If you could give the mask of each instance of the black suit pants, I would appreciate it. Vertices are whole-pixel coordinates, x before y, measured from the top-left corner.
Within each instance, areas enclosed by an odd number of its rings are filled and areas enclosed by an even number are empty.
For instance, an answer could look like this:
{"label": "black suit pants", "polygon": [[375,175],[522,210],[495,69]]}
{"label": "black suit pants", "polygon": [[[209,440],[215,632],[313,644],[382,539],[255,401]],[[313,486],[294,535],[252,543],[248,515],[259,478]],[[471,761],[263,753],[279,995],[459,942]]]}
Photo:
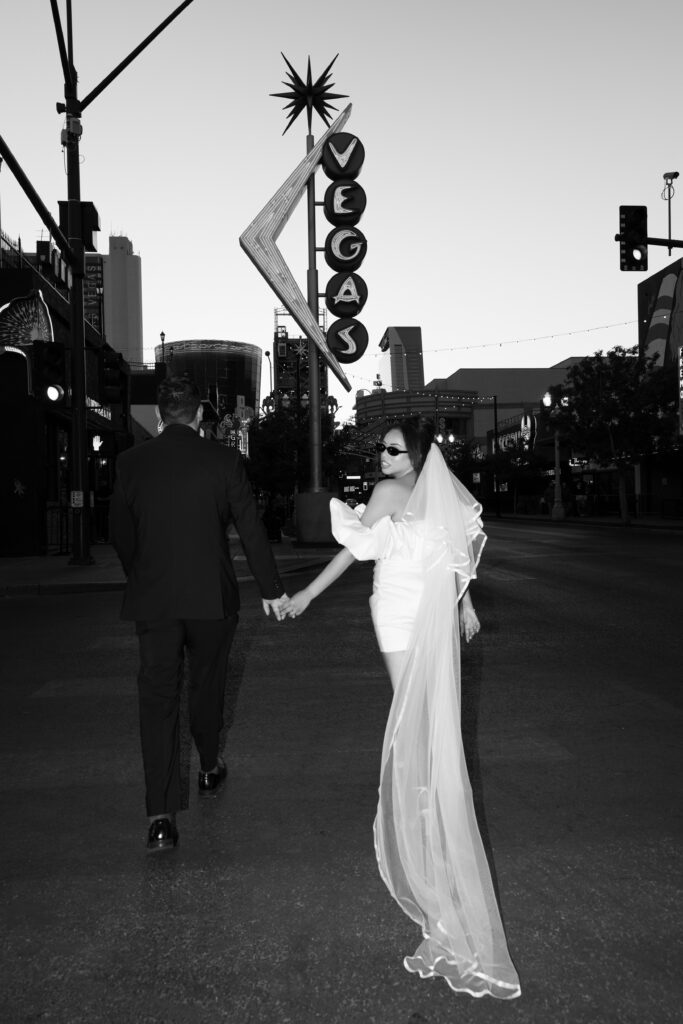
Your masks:
{"label": "black suit pants", "polygon": [[136,622],[140,653],[140,669],[138,679],[141,740],[146,788],[146,804],[148,816],[176,812],[181,806],[179,706],[183,677],[185,649],[189,657],[189,710],[190,730],[200,757],[201,770],[208,771],[217,765],[219,736],[223,725],[223,707],[229,654],[238,619],[237,614],[220,620],[149,620]]}

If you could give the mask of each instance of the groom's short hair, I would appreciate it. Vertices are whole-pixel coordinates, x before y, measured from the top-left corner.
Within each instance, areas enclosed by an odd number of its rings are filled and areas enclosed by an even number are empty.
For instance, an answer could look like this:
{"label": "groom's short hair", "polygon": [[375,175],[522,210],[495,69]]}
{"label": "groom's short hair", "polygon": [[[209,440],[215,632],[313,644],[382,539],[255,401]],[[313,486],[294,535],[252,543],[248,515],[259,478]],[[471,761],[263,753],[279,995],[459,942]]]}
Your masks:
{"label": "groom's short hair", "polygon": [[162,421],[166,424],[175,423],[188,424],[192,422],[195,417],[201,401],[199,389],[194,381],[186,377],[171,377],[163,380],[157,390],[157,403]]}

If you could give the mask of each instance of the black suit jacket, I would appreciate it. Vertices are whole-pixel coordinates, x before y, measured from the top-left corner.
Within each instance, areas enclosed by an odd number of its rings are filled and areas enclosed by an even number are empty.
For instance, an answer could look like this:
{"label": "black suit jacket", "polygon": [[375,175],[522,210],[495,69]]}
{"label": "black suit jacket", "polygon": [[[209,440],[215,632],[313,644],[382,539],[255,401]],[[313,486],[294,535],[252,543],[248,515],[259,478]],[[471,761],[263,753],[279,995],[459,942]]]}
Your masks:
{"label": "black suit jacket", "polygon": [[127,576],[121,618],[137,620],[158,619],[218,619],[234,613],[239,609],[239,595],[234,568],[230,557],[227,530],[231,518],[235,523],[251,570],[264,598],[278,598],[284,591],[241,457],[237,451],[204,439],[188,425],[168,425],[160,436],[122,453],[117,459],[117,476],[110,508],[110,536]]}

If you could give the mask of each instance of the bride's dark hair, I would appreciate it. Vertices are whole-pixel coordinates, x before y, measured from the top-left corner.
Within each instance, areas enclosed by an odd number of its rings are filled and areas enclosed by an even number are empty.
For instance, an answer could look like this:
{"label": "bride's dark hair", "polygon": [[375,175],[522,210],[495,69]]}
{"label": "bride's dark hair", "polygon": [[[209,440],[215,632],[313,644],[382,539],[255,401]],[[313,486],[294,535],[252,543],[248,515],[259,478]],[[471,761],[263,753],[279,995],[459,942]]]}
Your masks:
{"label": "bride's dark hair", "polygon": [[435,435],[434,423],[428,418],[421,416],[414,416],[399,420],[393,426],[402,433],[413,468],[419,476]]}

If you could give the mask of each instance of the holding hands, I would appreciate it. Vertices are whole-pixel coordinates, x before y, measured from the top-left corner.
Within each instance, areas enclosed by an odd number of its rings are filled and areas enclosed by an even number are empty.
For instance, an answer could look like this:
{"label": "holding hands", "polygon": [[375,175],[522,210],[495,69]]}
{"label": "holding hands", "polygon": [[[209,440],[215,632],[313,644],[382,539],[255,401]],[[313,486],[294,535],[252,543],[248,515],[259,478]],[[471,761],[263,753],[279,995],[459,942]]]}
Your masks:
{"label": "holding hands", "polygon": [[277,621],[281,621],[286,617],[285,608],[290,599],[286,593],[279,598],[275,599],[262,599],[262,604],[264,612],[268,616],[271,610],[272,609]]}
{"label": "holding hands", "polygon": [[287,618],[295,618],[303,612],[308,606],[312,600],[312,596],[307,589],[302,590],[290,597],[286,593],[277,599],[263,599],[262,602],[264,613],[269,616],[271,609],[277,620],[282,621]]}
{"label": "holding hands", "polygon": [[306,588],[298,592],[288,599],[286,604],[283,609],[286,617],[295,618],[304,612],[311,602],[312,598]]}

